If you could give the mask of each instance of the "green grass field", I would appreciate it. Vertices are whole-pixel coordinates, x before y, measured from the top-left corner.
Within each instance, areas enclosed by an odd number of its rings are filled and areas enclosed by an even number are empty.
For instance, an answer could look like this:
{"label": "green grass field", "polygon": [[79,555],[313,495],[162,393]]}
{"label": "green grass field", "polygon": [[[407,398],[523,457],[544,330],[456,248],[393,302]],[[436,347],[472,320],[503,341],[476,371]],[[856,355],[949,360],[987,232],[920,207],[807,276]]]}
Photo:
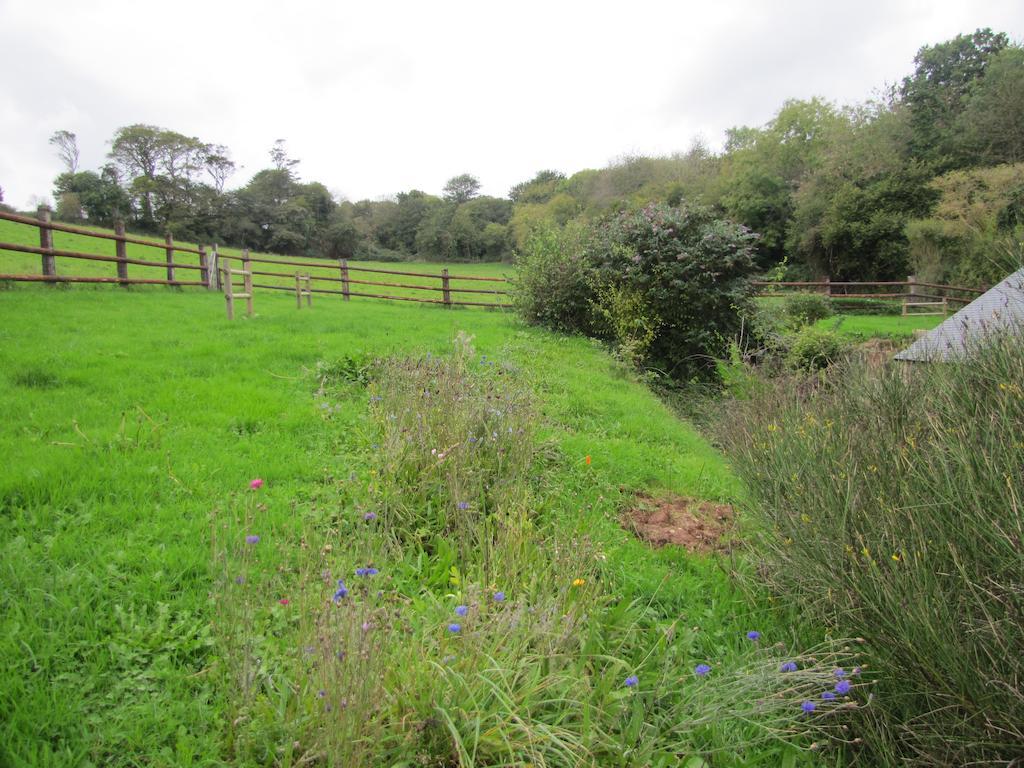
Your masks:
{"label": "green grass field", "polygon": [[[0,764],[15,766],[87,765],[516,764],[674,765],[688,756],[715,755],[716,765],[820,761],[806,750],[820,726],[838,721],[803,717],[798,704],[830,678],[827,652],[802,662],[799,676],[779,678],[779,659],[800,653],[783,621],[761,598],[737,592],[727,572],[750,567],[744,556],[692,556],[677,548],[651,549],[621,527],[619,513],[639,490],[732,502],[743,492],[722,457],[595,344],[523,327],[506,314],[380,302],[319,302],[300,312],[287,294],[258,296],[256,317],[228,322],[219,296],[200,291],[107,288],[90,290],[22,286],[0,294],[0,665]],[[473,335],[473,354],[458,381],[517,387],[531,403],[525,424],[532,456],[516,474],[501,459],[469,469],[498,482],[497,520],[520,516],[515,540],[456,557],[423,516],[449,491],[432,487],[401,499],[409,458],[385,408],[372,407],[362,375],[379,358],[449,359],[458,331]],[[372,636],[390,639],[366,662],[380,684],[371,703],[346,715],[314,706],[333,684],[313,679],[301,652],[321,606],[315,554],[329,552],[336,568],[365,562],[369,550],[383,571],[382,593],[398,619]],[[508,593],[508,608],[573,618],[574,632],[553,634],[542,626],[466,624],[455,657],[443,628],[451,602],[500,587]],[[380,510],[383,538],[367,540],[353,522],[366,508]],[[255,570],[240,604],[228,576],[242,566]],[[259,647],[258,687],[237,681]],[[370,390],[398,398],[401,380],[373,379]],[[430,415],[441,426],[461,409],[461,397]],[[693,677],[694,665],[707,660],[715,670],[706,681]],[[260,549],[248,550],[238,537],[257,530]],[[465,522],[467,535],[490,531],[485,520]],[[340,756],[354,744],[364,751],[361,763]],[[341,725],[352,730],[341,745],[330,738]],[[258,496],[246,488],[254,476],[266,481]],[[764,646],[745,638],[752,627],[763,632]],[[442,657],[465,659],[443,674]],[[629,674],[640,676],[637,688],[622,685]],[[390,370],[415,371],[422,361]]]}
{"label": "green grass field", "polygon": [[851,340],[864,341],[874,338],[901,340],[912,339],[916,330],[929,330],[940,324],[945,318],[939,316],[838,315],[817,321],[816,327],[825,330],[835,330],[842,336]]}
{"label": "green grass field", "polygon": [[[497,263],[439,264],[424,262],[379,262],[362,261],[350,263],[350,279],[440,289],[441,283],[437,278],[359,272],[360,268],[378,269],[439,275],[446,266],[451,275],[475,277],[506,277],[511,271],[510,265]],[[309,273],[314,279],[313,288],[341,291],[340,283],[315,280],[316,277],[340,279],[338,263],[325,261],[323,267],[295,266],[253,263],[254,272],[287,273],[289,277],[254,275],[254,283],[294,287],[294,271]],[[114,242],[73,233],[54,232],[54,248],[114,257]],[[117,277],[116,264],[56,256],[56,270],[59,275],[97,277]],[[453,300],[504,304],[506,297],[483,293],[458,293],[459,290],[502,290],[506,287],[500,283],[452,278]],[[41,274],[41,256],[0,249],[0,274]],[[34,246],[39,246],[38,227],[0,220],[0,242]],[[353,284],[351,290],[356,292],[438,300],[443,296],[439,291],[418,290],[414,288]],[[128,258],[146,261],[165,262],[165,249],[129,243],[127,247]],[[139,279],[166,279],[166,268],[129,264],[128,277]],[[199,280],[199,270],[180,269],[175,276],[180,280]],[[197,254],[181,253],[176,255],[176,261],[184,264],[199,265]],[[312,263],[317,259],[294,259],[277,255],[252,253],[254,257]],[[223,247],[219,249],[220,256],[239,257],[241,249]],[[333,295],[322,295],[322,299],[329,301],[341,298]],[[160,241],[155,237],[142,235],[138,239]],[[110,230],[95,228],[98,233],[111,234]],[[181,246],[195,248],[195,244],[182,242]]]}

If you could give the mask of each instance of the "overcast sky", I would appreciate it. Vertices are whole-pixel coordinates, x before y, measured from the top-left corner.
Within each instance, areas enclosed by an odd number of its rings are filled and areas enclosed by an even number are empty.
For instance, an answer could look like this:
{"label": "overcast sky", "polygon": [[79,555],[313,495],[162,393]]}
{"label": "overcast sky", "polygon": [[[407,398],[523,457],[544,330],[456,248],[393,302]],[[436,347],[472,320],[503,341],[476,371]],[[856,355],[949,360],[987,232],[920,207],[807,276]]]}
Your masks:
{"label": "overcast sky", "polygon": [[376,198],[415,188],[438,194],[447,178],[466,171],[480,178],[485,194],[504,195],[512,185],[548,167],[570,174],[628,153],[661,154],[686,150],[697,137],[718,149],[729,126],[764,124],[787,98],[824,97],[839,103],[857,102],[909,73],[917,49],[985,26],[1024,39],[1024,3],[1019,0],[843,0],[667,2],[446,2],[439,0],[412,2],[266,2],[74,0],[0,0],[0,183],[8,203],[24,207],[50,192],[61,165],[46,140],[58,128],[77,133],[83,170],[102,166],[112,133],[120,126],[145,122],[228,146],[239,169],[228,186],[240,186],[269,162],[268,149],[283,137],[304,181],[317,180],[350,199]]}

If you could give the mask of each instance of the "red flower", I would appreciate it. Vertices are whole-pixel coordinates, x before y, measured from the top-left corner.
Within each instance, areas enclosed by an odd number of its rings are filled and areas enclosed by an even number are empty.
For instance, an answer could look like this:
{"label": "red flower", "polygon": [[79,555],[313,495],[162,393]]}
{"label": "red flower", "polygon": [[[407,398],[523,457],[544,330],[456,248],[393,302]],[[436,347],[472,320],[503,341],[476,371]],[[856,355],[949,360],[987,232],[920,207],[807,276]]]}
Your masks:
{"label": "red flower", "polygon": [[278,602],[282,605],[286,606],[290,602],[288,598],[281,598]]}

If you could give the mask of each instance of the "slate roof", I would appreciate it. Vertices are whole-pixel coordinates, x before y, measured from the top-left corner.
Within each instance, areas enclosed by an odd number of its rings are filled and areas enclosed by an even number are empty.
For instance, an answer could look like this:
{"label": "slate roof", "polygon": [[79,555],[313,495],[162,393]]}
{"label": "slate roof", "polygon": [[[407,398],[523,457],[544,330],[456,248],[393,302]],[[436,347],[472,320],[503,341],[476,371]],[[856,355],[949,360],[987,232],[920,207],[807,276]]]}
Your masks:
{"label": "slate roof", "polygon": [[902,361],[923,362],[945,361],[963,358],[969,349],[993,332],[1009,330],[1019,335],[1024,331],[1024,267],[1011,275],[914,342],[911,346],[896,355],[894,359]]}

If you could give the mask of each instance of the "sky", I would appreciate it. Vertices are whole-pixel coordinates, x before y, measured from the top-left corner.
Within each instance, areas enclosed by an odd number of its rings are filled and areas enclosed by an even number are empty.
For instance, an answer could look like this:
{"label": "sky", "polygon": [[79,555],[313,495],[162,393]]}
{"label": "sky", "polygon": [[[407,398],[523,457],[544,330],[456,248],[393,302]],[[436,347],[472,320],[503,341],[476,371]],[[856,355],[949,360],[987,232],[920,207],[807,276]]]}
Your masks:
{"label": "sky", "polygon": [[7,203],[26,209],[51,196],[53,179],[63,168],[48,140],[56,129],[75,132],[81,153],[80,171],[102,167],[116,128],[136,123],[152,124],[228,147],[238,168],[227,187],[243,186],[256,171],[269,166],[269,149],[282,138],[302,181],[321,181],[339,198],[376,199],[414,188],[438,195],[447,179],[464,172],[479,178],[484,194],[506,195],[511,186],[546,168],[570,174],[585,168],[600,168],[622,155],[685,152],[697,139],[718,150],[729,127],[766,124],[787,99],[821,97],[841,105],[863,101],[912,72],[916,50],[986,26],[1024,40],[1024,3],[1019,0],[862,0],[838,3],[827,0],[626,2],[508,1],[363,2],[178,0],[162,3],[116,0],[0,0],[0,185]]}

